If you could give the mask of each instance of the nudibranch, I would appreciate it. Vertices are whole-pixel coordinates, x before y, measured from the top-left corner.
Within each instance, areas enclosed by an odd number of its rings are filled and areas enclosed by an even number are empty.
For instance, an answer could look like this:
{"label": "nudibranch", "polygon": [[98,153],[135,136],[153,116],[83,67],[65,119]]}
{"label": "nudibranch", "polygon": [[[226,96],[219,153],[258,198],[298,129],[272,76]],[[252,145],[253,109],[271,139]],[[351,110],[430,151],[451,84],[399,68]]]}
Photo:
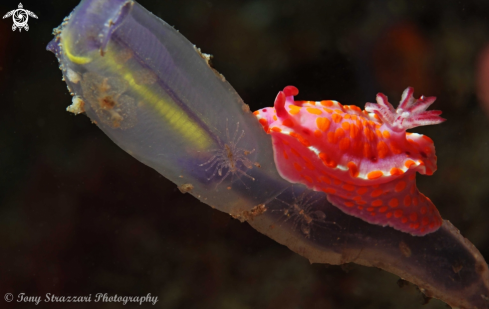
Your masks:
{"label": "nudibranch", "polygon": [[442,224],[441,216],[431,200],[420,192],[416,186],[416,172],[430,176],[437,170],[434,142],[427,136],[405,131],[418,126],[437,124],[445,121],[440,115],[441,111],[425,111],[437,98],[423,96],[416,100],[413,96],[413,88],[409,87],[403,92],[401,101],[397,109],[393,108],[384,94],[377,94],[377,103],[367,103],[364,112],[357,106],[343,105],[334,100],[314,101],[294,101],[294,96],[298,95],[298,89],[292,86],[288,86],[276,96],[273,108],[264,108],[254,113],[266,132],[272,136],[275,163],[281,176],[292,183],[301,183],[316,191],[326,192],[329,201],[344,212],[374,224],[393,227],[398,230],[419,236],[436,231]]}

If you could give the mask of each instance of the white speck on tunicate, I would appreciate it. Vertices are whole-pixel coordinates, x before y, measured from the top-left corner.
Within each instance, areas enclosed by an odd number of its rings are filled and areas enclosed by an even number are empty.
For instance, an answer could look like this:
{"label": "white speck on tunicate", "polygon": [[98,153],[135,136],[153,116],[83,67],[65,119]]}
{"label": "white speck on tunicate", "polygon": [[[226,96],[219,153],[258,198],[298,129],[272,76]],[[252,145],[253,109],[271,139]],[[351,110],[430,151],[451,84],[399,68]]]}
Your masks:
{"label": "white speck on tunicate", "polygon": [[66,74],[67,77],[69,81],[75,84],[77,84],[80,80],[80,75],[74,71],[69,68],[68,67]]}

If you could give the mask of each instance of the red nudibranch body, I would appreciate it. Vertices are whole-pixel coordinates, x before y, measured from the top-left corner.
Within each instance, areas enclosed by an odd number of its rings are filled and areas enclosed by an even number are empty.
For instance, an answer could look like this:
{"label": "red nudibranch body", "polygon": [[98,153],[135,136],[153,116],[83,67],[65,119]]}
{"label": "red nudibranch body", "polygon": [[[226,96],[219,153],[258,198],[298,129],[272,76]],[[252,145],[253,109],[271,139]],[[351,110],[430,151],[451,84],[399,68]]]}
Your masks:
{"label": "red nudibranch body", "polygon": [[367,103],[364,112],[358,106],[344,106],[336,101],[294,101],[294,96],[298,94],[298,89],[292,86],[287,86],[278,95],[272,108],[264,108],[254,112],[265,131],[272,136],[275,161],[278,170],[282,177],[293,183],[301,183],[314,190],[325,192],[330,202],[344,212],[371,223],[384,226],[388,225],[398,230],[420,236],[436,231],[442,224],[441,216],[432,202],[416,188],[416,172],[431,176],[436,169],[437,159],[433,142],[429,137],[415,133],[409,133],[405,130],[423,125],[439,124],[445,120],[439,116],[442,111],[425,111],[437,98],[431,97],[413,98],[413,88],[409,87],[403,93],[399,106],[396,111],[383,94],[377,94],[377,103]]}

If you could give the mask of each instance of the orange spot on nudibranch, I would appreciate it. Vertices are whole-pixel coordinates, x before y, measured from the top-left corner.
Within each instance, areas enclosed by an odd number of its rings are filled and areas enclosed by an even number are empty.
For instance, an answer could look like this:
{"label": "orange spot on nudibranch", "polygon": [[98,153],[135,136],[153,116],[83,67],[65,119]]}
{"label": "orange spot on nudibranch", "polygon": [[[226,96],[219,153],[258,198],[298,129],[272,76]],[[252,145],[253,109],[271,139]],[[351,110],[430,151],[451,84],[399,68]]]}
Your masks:
{"label": "orange spot on nudibranch", "polygon": [[366,194],[365,193],[369,190],[365,187],[360,187],[362,188],[359,188],[356,192],[360,195]]}
{"label": "orange spot on nudibranch", "polygon": [[325,165],[329,167],[334,168],[338,165],[337,164],[335,161],[328,157],[329,156],[325,153],[319,153],[319,155],[318,155]]}
{"label": "orange spot on nudibranch", "polygon": [[363,145],[363,156],[368,159],[369,159],[372,157],[371,146],[370,148],[370,143],[366,142]]}
{"label": "orange spot on nudibranch", "polygon": [[373,171],[367,174],[367,178],[370,180],[377,179],[381,177],[382,175],[383,177],[383,172],[378,170],[374,171]]}
{"label": "orange spot on nudibranch", "polygon": [[329,107],[333,106],[333,102],[330,100],[324,100],[320,102],[321,105]]}
{"label": "orange spot on nudibranch", "polygon": [[345,202],[345,204],[344,202],[345,206],[349,207],[353,207],[355,204],[351,202]]}
{"label": "orange spot on nudibranch", "polygon": [[322,188],[321,190],[326,193],[329,194],[335,194],[336,192],[336,190],[332,188]]}
{"label": "orange spot on nudibranch", "polygon": [[318,129],[322,131],[327,131],[330,126],[331,123],[329,119],[324,117],[320,117],[316,118],[316,124]]}
{"label": "orange spot on nudibranch", "polygon": [[428,225],[429,223],[429,218],[428,217],[424,217],[420,220],[422,221],[422,225]]}
{"label": "orange spot on nudibranch", "polygon": [[306,167],[311,170],[314,171],[315,169],[315,167],[310,160],[304,157],[303,159],[306,161]]}
{"label": "orange spot on nudibranch", "polygon": [[[348,121],[344,121],[343,123],[342,121],[342,128],[345,130],[349,130],[350,128],[350,123]],[[350,115],[345,115],[345,118],[348,116]]]}
{"label": "orange spot on nudibranch", "polygon": [[417,164],[412,160],[407,160],[407,162],[406,160],[404,164],[405,166],[405,167],[409,169],[411,166]]}
{"label": "orange spot on nudibranch", "polygon": [[328,142],[331,143],[335,143],[335,133],[331,131],[332,132],[328,132],[327,137]]}
{"label": "orange spot on nudibranch", "polygon": [[389,151],[388,147],[386,143],[382,141],[381,141],[377,144],[377,148],[378,156],[381,160],[382,159],[386,157]]}
{"label": "orange spot on nudibranch", "polygon": [[396,198],[392,198],[389,202],[389,206],[393,208],[397,207],[399,203],[397,199]]}
{"label": "orange spot on nudibranch", "polygon": [[390,134],[388,130],[384,130],[382,133],[383,137],[387,139],[390,137]]}
{"label": "orange spot on nudibranch", "polygon": [[288,112],[292,115],[295,115],[299,113],[301,109],[301,107],[299,106],[293,105],[289,105],[290,111]]}
{"label": "orange spot on nudibranch", "polygon": [[301,170],[302,172],[302,168],[303,169],[301,165],[296,162],[294,162],[294,165],[293,163],[295,169],[300,172]]}
{"label": "orange spot on nudibranch", "polygon": [[342,121],[343,117],[340,115],[336,113],[335,112],[332,116],[333,121],[336,123],[340,123]]}
{"label": "orange spot on nudibranch", "polygon": [[392,142],[389,145],[389,146],[391,150],[394,154],[398,154],[402,153],[402,149],[398,147],[399,146]]}
{"label": "orange spot on nudibranch", "polygon": [[372,142],[375,138],[375,134],[369,127],[365,127],[364,129],[364,133],[368,141]]}
{"label": "orange spot on nudibranch", "polygon": [[349,162],[347,165],[347,166],[349,170],[350,176],[356,178],[354,177],[358,177],[359,173],[359,170],[357,166],[354,162]]}
{"label": "orange spot on nudibranch", "polygon": [[329,178],[325,176],[320,176],[320,180],[323,182],[328,183],[326,184],[331,184],[331,182],[330,178]]}
{"label": "orange spot on nudibranch", "polygon": [[399,192],[405,189],[406,185],[406,182],[405,181],[401,181],[397,183],[395,187],[395,192]]}
{"label": "orange spot on nudibranch", "polygon": [[296,149],[292,148],[290,149],[293,154],[298,157],[301,158],[301,155],[300,154]]}
{"label": "orange spot on nudibranch", "polygon": [[345,136],[345,131],[341,128],[337,128],[335,132],[335,142],[339,141],[341,138]]}
{"label": "orange spot on nudibranch", "polygon": [[339,143],[339,149],[342,151],[347,151],[349,149],[350,145],[350,139],[346,137],[344,138],[342,138]]}
{"label": "orange spot on nudibranch", "polygon": [[342,188],[348,191],[353,191],[357,188],[354,185],[350,184],[344,184]]}
{"label": "orange spot on nudibranch", "polygon": [[309,147],[310,145],[310,143],[306,140],[302,138],[303,139],[298,140],[306,147]]}
{"label": "orange spot on nudibranch", "polygon": [[282,130],[278,127],[274,127],[270,129],[271,131],[276,132],[281,132]]}
{"label": "orange spot on nudibranch", "polygon": [[416,197],[415,196],[412,200],[414,206],[418,206],[418,202],[419,204],[418,199],[417,197]]}
{"label": "orange spot on nudibranch", "polygon": [[256,111],[252,113],[256,116],[260,114],[260,112],[258,111]]}
{"label": "orange spot on nudibranch", "polygon": [[294,125],[291,119],[284,119],[286,120],[282,121],[282,123],[284,126],[292,128]]}
{"label": "orange spot on nudibranch", "polygon": [[321,138],[322,134],[320,130],[315,130],[314,133],[313,133],[316,138]]}
{"label": "orange spot on nudibranch", "polygon": [[381,195],[382,195],[383,191],[379,189],[373,191],[372,192],[370,195],[372,197],[377,197]]}
{"label": "orange spot on nudibranch", "polygon": [[311,146],[310,145],[310,144],[304,137],[300,135],[295,132],[290,132],[289,135],[296,138],[300,143],[307,147]]}
{"label": "orange spot on nudibranch", "polygon": [[313,179],[307,175],[302,175],[302,176],[305,180],[311,184],[313,183]]}
{"label": "orange spot on nudibranch", "polygon": [[354,139],[358,137],[360,130],[358,126],[352,124],[351,126],[350,124],[350,138]]}
{"label": "orange spot on nudibranch", "polygon": [[399,218],[403,215],[403,211],[401,210],[396,210],[394,213],[394,217]]}
{"label": "orange spot on nudibranch", "polygon": [[385,206],[384,206],[380,208],[379,211],[381,213],[382,213],[386,212],[389,208]]}
{"label": "orange spot on nudibranch", "polygon": [[320,115],[322,114],[321,110],[320,110],[316,108],[308,107],[310,108],[306,108],[307,112],[312,113],[310,114]]}
{"label": "orange spot on nudibranch", "polygon": [[316,168],[312,162],[305,158],[303,159],[306,160],[306,167],[312,171],[314,171]]}
{"label": "orange spot on nudibranch", "polygon": [[355,121],[356,123],[356,124],[360,130],[360,131],[363,130],[363,126],[360,116],[359,119]]}
{"label": "orange spot on nudibranch", "polygon": [[410,195],[406,195],[403,202],[404,204],[404,206],[409,207],[411,204],[412,200]]}
{"label": "orange spot on nudibranch", "polygon": [[360,108],[357,106],[353,105],[349,105],[349,107],[350,109],[359,113],[363,112],[362,111],[361,108]]}
{"label": "orange spot on nudibranch", "polygon": [[418,220],[418,217],[416,212],[412,212],[409,217],[410,217],[410,220],[414,222]]}
{"label": "orange spot on nudibranch", "polygon": [[390,170],[390,174],[393,175],[402,175],[404,173],[401,169],[394,167]]}
{"label": "orange spot on nudibranch", "polygon": [[284,158],[287,159],[288,159],[288,156],[285,150],[284,149],[283,154]]}
{"label": "orange spot on nudibranch", "polygon": [[420,224],[416,222],[417,223],[412,223],[410,226],[410,228],[414,229],[418,229],[420,225]]}
{"label": "orange spot on nudibranch", "polygon": [[371,205],[376,207],[381,206],[383,205],[383,201],[380,199],[376,199],[378,200],[374,200],[371,204]]}

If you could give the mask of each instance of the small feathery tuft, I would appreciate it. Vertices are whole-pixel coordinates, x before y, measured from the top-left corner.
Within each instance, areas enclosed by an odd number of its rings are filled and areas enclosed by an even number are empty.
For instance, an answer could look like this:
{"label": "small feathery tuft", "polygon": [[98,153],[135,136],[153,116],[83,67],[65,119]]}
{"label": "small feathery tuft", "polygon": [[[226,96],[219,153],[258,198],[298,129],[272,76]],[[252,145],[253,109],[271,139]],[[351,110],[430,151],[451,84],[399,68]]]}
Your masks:
{"label": "small feathery tuft", "polygon": [[447,120],[439,116],[442,112],[437,110],[427,111],[426,110],[436,99],[436,97],[427,97],[421,96],[418,100],[413,97],[414,88],[409,87],[404,90],[399,106],[396,111],[390,103],[389,104],[387,97],[381,93],[377,94],[377,103],[366,103],[365,108],[366,111],[374,113],[394,131],[404,131],[408,129],[420,126],[438,124]]}

